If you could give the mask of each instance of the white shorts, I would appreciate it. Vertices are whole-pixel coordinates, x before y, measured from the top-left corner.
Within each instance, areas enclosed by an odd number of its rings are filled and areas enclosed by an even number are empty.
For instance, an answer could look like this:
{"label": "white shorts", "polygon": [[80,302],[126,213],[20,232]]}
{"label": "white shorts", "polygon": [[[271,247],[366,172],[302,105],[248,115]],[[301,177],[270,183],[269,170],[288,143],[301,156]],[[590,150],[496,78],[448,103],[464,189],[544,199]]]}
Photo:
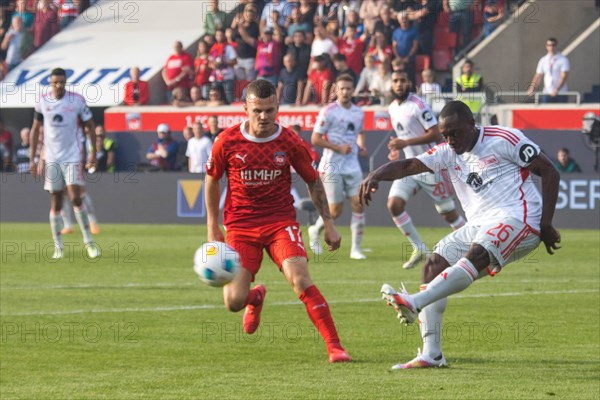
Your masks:
{"label": "white shorts", "polygon": [[350,198],[358,195],[360,184],[362,180],[362,171],[359,170],[353,173],[344,174],[340,173],[330,174],[332,173],[320,173],[327,199],[329,204],[338,204],[343,202],[345,198]]}
{"label": "white shorts", "polygon": [[435,173],[426,173],[410,176],[400,179],[394,181],[390,189],[388,198],[397,197],[403,199],[406,203],[421,189],[434,201],[436,209],[439,213],[446,213],[455,210],[455,204],[453,199],[454,193],[453,189],[450,183],[445,180],[437,181]]}
{"label": "white shorts", "polygon": [[62,191],[68,186],[76,185],[79,186],[84,186],[83,167],[83,162],[77,162],[63,163],[57,162],[52,162],[44,164],[44,190],[49,191],[50,193]]}
{"label": "white shorts", "polygon": [[479,226],[466,225],[444,237],[441,241],[437,243],[433,251],[441,256],[452,265],[465,255],[473,243],[479,244],[488,251],[490,258],[490,265],[487,271],[491,276],[498,273],[505,265],[523,258],[538,247],[541,241],[538,232],[522,221],[512,218],[508,218],[497,222]]}

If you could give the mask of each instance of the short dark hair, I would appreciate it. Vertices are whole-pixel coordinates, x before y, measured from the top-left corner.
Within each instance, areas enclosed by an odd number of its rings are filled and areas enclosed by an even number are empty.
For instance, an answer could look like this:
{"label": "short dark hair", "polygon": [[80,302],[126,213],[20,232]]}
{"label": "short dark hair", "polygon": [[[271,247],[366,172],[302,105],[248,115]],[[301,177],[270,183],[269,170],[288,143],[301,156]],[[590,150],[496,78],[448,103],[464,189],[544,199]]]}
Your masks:
{"label": "short dark hair", "polygon": [[570,155],[570,152],[568,148],[564,147],[561,148],[557,151],[559,152],[563,152],[567,154],[568,155]]}
{"label": "short dark hair", "polygon": [[246,98],[251,94],[252,94],[262,99],[268,98],[272,96],[276,96],[276,89],[274,85],[269,81],[265,79],[260,79],[260,78],[253,81],[247,86],[246,91]]}
{"label": "short dark hair", "polygon": [[341,74],[337,77],[335,82],[337,83],[338,82],[345,81],[350,82],[354,84],[354,78],[350,75],[346,73],[342,73],[344,74]]}
{"label": "short dark hair", "polygon": [[346,62],[347,60],[346,56],[345,55],[340,53],[337,53],[333,55],[332,58],[333,61],[342,61]]}
{"label": "short dark hair", "polygon": [[554,43],[554,44],[558,44],[558,40],[556,38],[552,37],[549,38],[545,41],[550,41]]}
{"label": "short dark hair", "polygon": [[470,109],[464,102],[458,100],[454,100],[447,103],[443,108],[440,114],[439,118],[445,118],[453,115],[457,115],[460,119],[473,120],[473,115]]}
{"label": "short dark hair", "polygon": [[66,71],[62,68],[56,68],[51,71],[51,76],[65,76],[66,78]]}
{"label": "short dark hair", "polygon": [[464,64],[468,64],[472,66],[474,65],[474,62],[472,60],[468,59],[464,62]]}

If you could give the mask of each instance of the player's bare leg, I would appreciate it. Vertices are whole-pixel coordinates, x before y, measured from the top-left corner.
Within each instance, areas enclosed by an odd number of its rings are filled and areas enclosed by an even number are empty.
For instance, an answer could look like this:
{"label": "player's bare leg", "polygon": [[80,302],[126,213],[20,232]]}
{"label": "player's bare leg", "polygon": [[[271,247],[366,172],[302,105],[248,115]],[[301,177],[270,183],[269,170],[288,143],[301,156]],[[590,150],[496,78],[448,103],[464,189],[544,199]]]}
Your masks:
{"label": "player's bare leg", "polygon": [[411,244],[413,248],[411,256],[403,265],[404,270],[413,268],[428,255],[429,251],[417,231],[409,215],[405,211],[406,201],[399,197],[390,197],[388,199],[387,206],[395,225],[402,231]]}
{"label": "player's bare leg", "polygon": [[326,344],[329,356],[329,362],[333,363],[338,362],[350,362],[351,358],[341,345],[333,319],[327,302],[313,282],[309,274],[307,259],[303,257],[295,257],[284,260],[282,264],[282,271],[296,294],[305,305],[308,316],[323,338]]}
{"label": "player's bare leg", "polygon": [[351,249],[350,258],[360,260],[368,258],[363,253],[361,249],[361,244],[362,242],[365,224],[365,215],[363,207],[358,196],[358,195],[350,197],[350,203],[352,211],[351,226],[350,224],[351,232],[351,238],[352,242]]}
{"label": "player's bare leg", "polygon": [[266,294],[266,288],[262,285],[256,285],[253,289],[249,289],[252,282],[252,274],[247,270],[242,268],[240,272],[231,283],[227,285],[223,288],[224,302],[226,307],[233,312],[238,312],[245,308],[243,323],[244,331],[248,334],[253,334],[258,328],[260,324],[260,316]]}
{"label": "player's bare leg", "polygon": [[[323,251],[323,248],[320,241],[320,235],[324,228],[324,223],[322,217],[319,216],[315,224],[308,227],[309,242],[309,246],[315,255],[321,255]],[[330,215],[334,220],[342,214],[343,210],[343,202],[339,202],[341,203],[329,204]]]}
{"label": "player's bare leg", "polygon": [[89,257],[93,259],[100,256],[100,248],[93,242],[87,212],[84,205],[82,203],[82,187],[78,185],[67,185],[67,191],[72,204],[75,216],[83,236],[83,241]]}
{"label": "player's bare leg", "polygon": [[54,259],[58,259],[63,258],[63,252],[64,246],[62,237],[63,219],[62,221],[61,211],[63,203],[63,198],[64,192],[63,190],[51,193],[51,204],[50,208],[49,219],[55,250],[52,257]]}

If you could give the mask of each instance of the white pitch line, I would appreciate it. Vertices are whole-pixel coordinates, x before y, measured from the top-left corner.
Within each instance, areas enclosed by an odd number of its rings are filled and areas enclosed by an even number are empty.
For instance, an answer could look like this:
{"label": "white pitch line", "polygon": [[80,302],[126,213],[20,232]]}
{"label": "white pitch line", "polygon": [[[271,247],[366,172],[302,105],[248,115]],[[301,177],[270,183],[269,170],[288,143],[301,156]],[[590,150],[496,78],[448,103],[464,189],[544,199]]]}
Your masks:
{"label": "white pitch line", "polygon": [[[18,313],[1,313],[0,317],[46,315],[65,315],[95,313],[117,313],[140,312],[153,312],[216,309],[225,308],[222,304],[217,305],[213,304],[207,304],[203,305],[199,305],[144,308],[99,309],[59,311],[39,311]],[[596,288],[592,290],[573,290],[551,291],[532,291],[520,292],[488,293],[470,294],[452,296],[453,299],[480,298],[489,297],[510,297],[534,295],[552,295],[571,294],[600,293]],[[358,299],[334,301],[328,302],[331,304],[341,304],[368,303],[382,301],[379,299],[368,298],[370,299]],[[285,302],[279,302],[269,303],[269,306],[281,306],[300,305],[299,301],[287,301]]]}

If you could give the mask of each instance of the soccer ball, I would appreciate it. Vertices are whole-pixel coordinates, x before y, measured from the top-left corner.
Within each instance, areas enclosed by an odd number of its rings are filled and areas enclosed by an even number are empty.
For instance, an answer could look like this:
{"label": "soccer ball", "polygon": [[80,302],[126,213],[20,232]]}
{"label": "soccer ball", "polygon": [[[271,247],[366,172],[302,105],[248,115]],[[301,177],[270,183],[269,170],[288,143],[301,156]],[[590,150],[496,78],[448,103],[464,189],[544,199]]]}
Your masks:
{"label": "soccer ball", "polygon": [[216,241],[204,243],[195,253],[194,258],[194,270],[203,282],[211,286],[220,287],[232,281],[239,271],[240,267],[240,259],[239,254],[225,243]]}

